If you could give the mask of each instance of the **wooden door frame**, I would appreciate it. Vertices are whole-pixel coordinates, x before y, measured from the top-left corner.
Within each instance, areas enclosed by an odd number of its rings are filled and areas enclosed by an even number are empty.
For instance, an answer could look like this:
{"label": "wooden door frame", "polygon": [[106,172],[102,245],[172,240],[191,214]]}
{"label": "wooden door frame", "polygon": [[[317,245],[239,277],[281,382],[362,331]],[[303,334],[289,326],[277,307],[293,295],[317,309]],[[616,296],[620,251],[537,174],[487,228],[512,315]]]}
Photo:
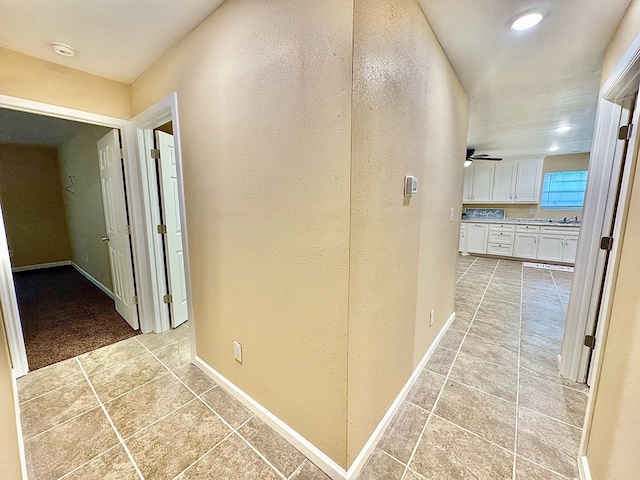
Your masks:
{"label": "wooden door frame", "polygon": [[[5,95],[0,95],[0,108],[8,109],[118,129],[121,135],[125,170],[125,181],[128,197],[128,206],[132,230],[131,240],[138,305],[138,314],[141,331],[145,333],[154,331],[154,311],[152,301],[149,249],[146,242],[143,201],[141,193],[136,140],[136,129],[131,121]],[[8,336],[14,376],[20,377],[28,373],[28,365],[18,309],[7,244],[6,237],[0,241],[0,302]]]}

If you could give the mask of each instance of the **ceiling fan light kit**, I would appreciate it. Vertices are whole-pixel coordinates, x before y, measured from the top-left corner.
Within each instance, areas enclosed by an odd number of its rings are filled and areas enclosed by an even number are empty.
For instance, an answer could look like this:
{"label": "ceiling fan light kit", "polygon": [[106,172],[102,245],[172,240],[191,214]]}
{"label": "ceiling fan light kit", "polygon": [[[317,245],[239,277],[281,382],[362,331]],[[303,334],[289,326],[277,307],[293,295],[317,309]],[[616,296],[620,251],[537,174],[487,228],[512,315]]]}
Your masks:
{"label": "ceiling fan light kit", "polygon": [[60,42],[51,42],[50,45],[53,51],[57,54],[61,56],[68,57],[74,57],[76,52],[74,48],[68,45],[64,44]]}
{"label": "ceiling fan light kit", "polygon": [[544,16],[541,12],[528,12],[518,16],[511,24],[511,29],[514,31],[519,32],[528,30],[536,26],[543,20]]}

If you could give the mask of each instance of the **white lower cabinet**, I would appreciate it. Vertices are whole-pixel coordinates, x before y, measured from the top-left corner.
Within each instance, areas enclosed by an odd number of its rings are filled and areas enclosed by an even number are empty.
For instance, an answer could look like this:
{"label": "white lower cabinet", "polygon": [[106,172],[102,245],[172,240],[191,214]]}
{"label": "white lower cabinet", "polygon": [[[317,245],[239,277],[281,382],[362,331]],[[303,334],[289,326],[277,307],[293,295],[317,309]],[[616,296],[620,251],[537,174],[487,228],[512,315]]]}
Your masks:
{"label": "white lower cabinet", "polygon": [[571,263],[575,263],[577,248],[578,241],[578,237],[577,236],[573,237],[565,237],[564,244],[562,260],[564,262]]}
{"label": "white lower cabinet", "polygon": [[461,224],[459,242],[459,251],[461,252],[465,252],[466,250],[466,224]]}
{"label": "white lower cabinet", "polygon": [[521,258],[534,259],[538,258],[538,239],[539,235],[536,233],[523,233],[517,232],[515,238],[514,249],[513,256]]}
{"label": "white lower cabinet", "polygon": [[562,261],[563,254],[564,238],[565,237],[553,234],[541,234],[539,237],[539,242],[537,258],[541,260],[555,261],[559,262]]}
{"label": "white lower cabinet", "polygon": [[466,237],[466,251],[470,253],[479,253],[483,254],[487,253],[487,244],[489,228],[489,224],[482,224],[470,223],[467,224]]}
{"label": "white lower cabinet", "polygon": [[538,259],[543,260],[570,263],[574,263],[576,254],[579,231],[577,228],[559,227],[541,227],[541,231],[539,239],[538,254]]}
{"label": "white lower cabinet", "polygon": [[488,244],[487,253],[492,255],[507,256],[513,256],[513,245],[489,243],[491,244]]}

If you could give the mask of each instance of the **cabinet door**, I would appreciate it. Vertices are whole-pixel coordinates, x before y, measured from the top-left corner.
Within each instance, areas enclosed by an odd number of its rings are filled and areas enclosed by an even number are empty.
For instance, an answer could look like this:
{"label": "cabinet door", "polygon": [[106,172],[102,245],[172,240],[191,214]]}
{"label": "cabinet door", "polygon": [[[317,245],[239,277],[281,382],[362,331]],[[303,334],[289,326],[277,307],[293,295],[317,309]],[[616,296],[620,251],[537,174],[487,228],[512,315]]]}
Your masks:
{"label": "cabinet door", "polygon": [[576,253],[577,249],[578,237],[565,237],[564,240],[563,258],[562,259],[563,262],[571,263],[575,263]]}
{"label": "cabinet door", "polygon": [[485,224],[467,224],[466,240],[467,244],[467,252],[472,253],[479,253],[484,254],[487,250],[487,241],[489,225]]}
{"label": "cabinet door", "polygon": [[522,160],[518,161],[518,165],[516,177],[514,201],[518,203],[539,203],[539,195],[541,175],[542,161],[538,159],[531,160]]}
{"label": "cabinet door", "polygon": [[464,252],[466,247],[466,229],[464,224],[463,223],[460,229],[459,244],[459,250],[460,252]]}
{"label": "cabinet door", "polygon": [[468,203],[472,201],[472,193],[473,171],[474,167],[473,164],[464,168],[464,178],[463,199],[463,203]]}
{"label": "cabinet door", "polygon": [[541,260],[557,261],[560,262],[563,258],[564,238],[562,235],[544,234],[540,234],[539,239],[537,258]]}
{"label": "cabinet door", "polygon": [[492,198],[494,202],[507,203],[512,203],[514,200],[514,192],[516,176],[517,163],[512,161],[504,160],[495,165],[493,196]]}
{"label": "cabinet door", "polygon": [[535,259],[539,257],[537,257],[538,251],[538,234],[526,233],[517,233],[515,237],[514,252],[514,256],[522,258]]}
{"label": "cabinet door", "polygon": [[475,161],[473,166],[472,197],[472,201],[476,203],[484,203],[492,201],[493,184],[495,163],[491,161]]}

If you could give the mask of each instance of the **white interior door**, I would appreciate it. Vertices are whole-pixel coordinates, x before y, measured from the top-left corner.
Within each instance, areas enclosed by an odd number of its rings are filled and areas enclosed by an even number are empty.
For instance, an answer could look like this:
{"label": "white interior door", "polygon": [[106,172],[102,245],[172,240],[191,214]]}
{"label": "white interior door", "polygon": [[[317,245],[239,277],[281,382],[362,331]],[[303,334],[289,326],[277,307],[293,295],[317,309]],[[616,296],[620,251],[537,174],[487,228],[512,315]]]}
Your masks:
{"label": "white interior door", "polygon": [[135,329],[139,328],[137,313],[133,300],[134,293],[133,269],[128,228],[128,224],[121,151],[118,131],[114,129],[98,141],[99,161],[106,229],[106,236],[102,239],[108,242],[109,254],[112,277],[116,311]]}
{"label": "white interior door", "polygon": [[188,320],[187,296],[181,222],[179,203],[177,170],[174,141],[173,135],[160,131],[155,131],[156,142],[160,155],[159,166],[162,208],[166,227],[165,243],[167,276],[169,285],[169,293],[172,298],[170,303],[171,323],[174,328]]}

